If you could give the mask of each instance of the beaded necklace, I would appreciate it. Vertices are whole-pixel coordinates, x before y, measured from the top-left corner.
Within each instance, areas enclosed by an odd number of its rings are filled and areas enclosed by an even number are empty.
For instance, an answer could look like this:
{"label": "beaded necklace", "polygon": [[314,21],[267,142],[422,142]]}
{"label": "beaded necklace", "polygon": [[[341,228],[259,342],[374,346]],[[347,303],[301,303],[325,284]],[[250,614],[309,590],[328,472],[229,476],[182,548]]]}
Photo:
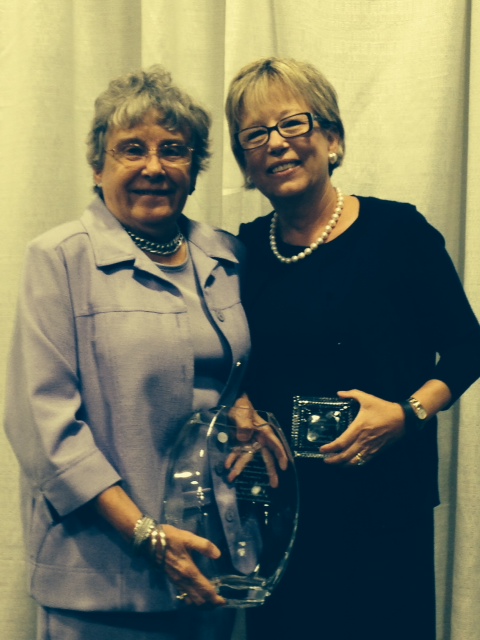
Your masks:
{"label": "beaded necklace", "polygon": [[336,190],[337,196],[337,204],[331,218],[325,227],[322,233],[318,239],[296,255],[289,257],[282,256],[278,249],[276,239],[276,229],[278,222],[278,214],[276,211],[271,220],[269,236],[270,248],[277,259],[284,264],[294,263],[305,258],[313,253],[320,245],[325,243],[333,229],[336,225],[340,217],[343,210],[344,198],[341,191],[337,186]]}
{"label": "beaded necklace", "polygon": [[130,229],[124,227],[124,229],[138,247],[143,250],[156,255],[167,256],[172,255],[178,251],[185,240],[184,236],[180,230],[174,238],[168,242],[162,243],[146,239],[133,233]]}

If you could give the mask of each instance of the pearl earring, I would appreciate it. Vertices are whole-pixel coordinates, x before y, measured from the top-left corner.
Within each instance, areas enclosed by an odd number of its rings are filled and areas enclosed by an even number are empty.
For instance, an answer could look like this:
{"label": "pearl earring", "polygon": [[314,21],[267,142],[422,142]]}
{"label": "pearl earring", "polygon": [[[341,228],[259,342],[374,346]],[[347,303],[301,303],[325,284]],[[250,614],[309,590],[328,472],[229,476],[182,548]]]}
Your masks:
{"label": "pearl earring", "polygon": [[330,152],[328,155],[329,163],[332,164],[332,165],[336,163],[338,159],[338,157],[337,153],[333,152]]}

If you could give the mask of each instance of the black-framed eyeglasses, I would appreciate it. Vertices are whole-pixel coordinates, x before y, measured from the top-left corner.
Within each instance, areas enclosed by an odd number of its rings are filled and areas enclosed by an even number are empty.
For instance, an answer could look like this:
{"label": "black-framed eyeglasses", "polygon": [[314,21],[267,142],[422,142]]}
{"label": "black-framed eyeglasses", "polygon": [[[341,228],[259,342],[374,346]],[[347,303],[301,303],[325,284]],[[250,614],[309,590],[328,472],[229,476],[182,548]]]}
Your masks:
{"label": "black-framed eyeglasses", "polygon": [[255,149],[264,145],[268,142],[272,131],[276,131],[284,138],[291,138],[307,134],[313,129],[314,121],[321,121],[320,119],[308,112],[305,112],[288,116],[282,119],[275,125],[270,127],[264,126],[257,126],[251,127],[241,130],[235,134],[236,141],[242,149],[247,150]]}
{"label": "black-framed eyeglasses", "polygon": [[125,166],[130,167],[135,167],[147,164],[152,155],[156,155],[160,162],[167,165],[187,165],[191,163],[193,155],[194,149],[186,145],[179,143],[165,143],[154,149],[148,147],[138,142],[125,142],[116,147],[107,151],[112,157]]}

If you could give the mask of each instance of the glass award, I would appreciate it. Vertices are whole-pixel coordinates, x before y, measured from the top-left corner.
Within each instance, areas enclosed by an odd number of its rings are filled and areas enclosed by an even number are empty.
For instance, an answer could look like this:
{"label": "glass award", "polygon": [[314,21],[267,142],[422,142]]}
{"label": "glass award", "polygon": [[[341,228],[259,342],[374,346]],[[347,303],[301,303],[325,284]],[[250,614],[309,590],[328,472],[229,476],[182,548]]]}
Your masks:
{"label": "glass award", "polygon": [[163,522],[192,532],[213,542],[221,550],[221,558],[213,560],[197,553],[193,559],[202,573],[211,580],[220,595],[228,601],[226,606],[243,608],[261,605],[278,584],[286,568],[294,540],[298,516],[298,484],[292,454],[282,431],[272,413],[245,408],[223,406],[214,409],[199,411],[193,414],[183,428],[173,449],[168,468]]}
{"label": "glass award", "polygon": [[295,458],[325,458],[324,454],[319,453],[320,447],[333,441],[346,430],[355,417],[359,407],[358,403],[352,400],[326,397],[309,397],[295,396],[293,402],[292,431],[292,450]]}

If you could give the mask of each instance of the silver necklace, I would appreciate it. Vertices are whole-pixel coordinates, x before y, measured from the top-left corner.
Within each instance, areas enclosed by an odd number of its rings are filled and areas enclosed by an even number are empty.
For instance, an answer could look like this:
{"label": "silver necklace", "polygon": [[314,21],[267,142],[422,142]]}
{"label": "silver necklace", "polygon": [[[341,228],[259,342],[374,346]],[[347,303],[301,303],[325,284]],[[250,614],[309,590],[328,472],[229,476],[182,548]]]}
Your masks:
{"label": "silver necklace", "polygon": [[324,244],[336,225],[343,211],[344,199],[341,191],[337,186],[336,190],[337,196],[337,204],[331,218],[325,227],[322,233],[318,239],[296,255],[289,257],[282,256],[278,250],[276,239],[276,229],[278,222],[278,213],[274,212],[271,222],[269,235],[270,247],[273,253],[278,260],[285,264],[295,263],[305,258],[313,253],[320,245]]}
{"label": "silver necklace", "polygon": [[155,255],[168,256],[177,252],[185,240],[185,237],[179,229],[177,235],[170,241],[166,243],[162,243],[146,239],[136,235],[128,228],[124,227],[124,229],[138,247],[143,250]]}

